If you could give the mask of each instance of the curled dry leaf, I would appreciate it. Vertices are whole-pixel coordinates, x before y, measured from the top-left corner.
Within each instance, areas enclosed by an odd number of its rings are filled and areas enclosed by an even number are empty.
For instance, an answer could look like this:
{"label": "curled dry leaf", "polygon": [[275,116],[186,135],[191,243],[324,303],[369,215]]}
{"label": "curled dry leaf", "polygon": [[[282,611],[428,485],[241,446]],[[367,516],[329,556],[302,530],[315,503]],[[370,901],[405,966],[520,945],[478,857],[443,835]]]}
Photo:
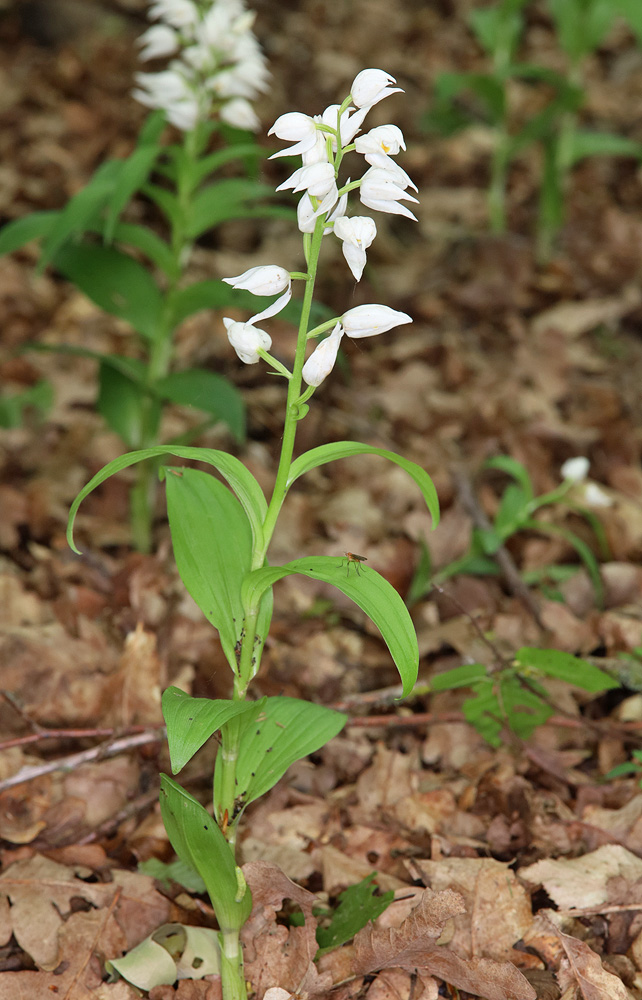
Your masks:
{"label": "curled dry leaf", "polygon": [[558,981],[563,992],[575,982],[579,987],[583,1000],[630,1000],[629,992],[620,979],[605,970],[599,957],[585,942],[555,929],[566,955],[566,959],[562,964],[558,973]]}
{"label": "curled dry leaf", "polygon": [[[319,974],[313,961],[318,947],[316,940],[316,919],[312,913],[312,905],[316,900],[313,894],[296,885],[275,865],[261,860],[243,865],[243,873],[252,893],[253,907],[250,917],[242,931],[242,939],[245,951],[245,974],[252,983],[257,999],[261,1000],[268,990],[278,987],[310,996],[326,993],[332,987],[332,976],[326,973]],[[276,923],[276,915],[286,898],[300,906],[305,918],[305,926],[287,928]]]}
{"label": "curled dry leaf", "polygon": [[385,968],[398,967],[409,969],[421,968],[457,987],[492,1000],[536,1000],[535,991],[517,969],[509,963],[502,963],[482,958],[464,959],[437,944],[448,920],[465,911],[462,897],[451,890],[436,892],[425,888],[420,901],[398,929],[379,929],[369,925],[355,936],[355,972],[363,974]]}

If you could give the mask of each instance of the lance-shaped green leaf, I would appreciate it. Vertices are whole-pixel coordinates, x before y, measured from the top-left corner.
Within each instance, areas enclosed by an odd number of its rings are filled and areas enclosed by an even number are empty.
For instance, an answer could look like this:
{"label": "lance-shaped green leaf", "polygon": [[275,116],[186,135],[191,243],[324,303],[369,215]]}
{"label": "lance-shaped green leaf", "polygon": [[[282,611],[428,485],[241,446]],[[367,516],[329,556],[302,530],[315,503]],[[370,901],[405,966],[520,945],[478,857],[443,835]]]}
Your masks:
{"label": "lance-shaped green leaf", "polygon": [[59,211],[43,211],[32,213],[22,218],[14,220],[6,224],[0,231],[0,255],[11,253],[33,240],[48,236],[55,225],[60,215]]}
{"label": "lance-shaped green leaf", "polygon": [[548,676],[557,678],[591,693],[597,693],[620,686],[618,680],[607,674],[591,663],[585,660],[560,650],[523,647],[515,655],[515,660],[519,667],[528,667]]}
{"label": "lance-shaped green leaf", "polygon": [[176,775],[210,737],[231,719],[241,715],[248,715],[248,724],[263,710],[266,699],[255,702],[247,702],[219,699],[195,698],[172,686],[165,690],[162,697],[162,708],[167,728],[167,734],[172,770]]}
{"label": "lance-shaped green leaf", "polygon": [[67,533],[68,542],[73,551],[80,554],[73,538],[73,526],[78,509],[83,500],[97,487],[117,472],[146,459],[169,455],[212,465],[224,477],[236,494],[247,516],[252,529],[255,548],[261,548],[263,540],[263,523],[267,510],[267,504],[263,493],[257,481],[242,463],[235,457],[225,452],[213,449],[184,446],[161,445],[132,452],[119,457],[106,465],[83,488],[73,502],[69,515]]}
{"label": "lance-shaped green leaf", "polygon": [[110,200],[117,188],[124,162],[120,160],[108,160],[99,167],[85,187],[74,196],[59,213],[55,224],[48,233],[42,251],[39,267],[44,268],[70,239],[83,233],[99,218],[103,208]]}
{"label": "lance-shaped green leaf", "polygon": [[69,243],[57,250],[52,262],[57,269],[99,306],[107,312],[127,321],[146,339],[153,341],[158,337],[161,330],[162,297],[158,287],[149,272],[134,258],[111,247],[87,243],[77,244]]}
{"label": "lance-shaped green leaf", "polygon": [[[277,783],[292,763],[317,750],[340,732],[347,720],[347,715],[314,703],[281,696],[264,699],[259,705],[260,709],[257,715],[243,718],[236,774],[236,793],[243,806],[260,797]],[[219,802],[221,796],[222,760],[217,754],[214,779],[214,799]]]}
{"label": "lance-shaped green leaf", "polygon": [[237,441],[242,442],[245,437],[245,408],[241,394],[228,380],[214,372],[196,368],[173,373],[155,383],[155,389],[165,398],[177,404],[197,408],[226,423],[234,435]]}
{"label": "lance-shaped green leaf", "polygon": [[300,476],[312,469],[336,460],[361,454],[373,454],[387,459],[402,468],[415,482],[421,491],[431,516],[434,529],[439,521],[439,503],[437,493],[431,478],[419,465],[391,451],[353,441],[341,441],[320,446],[302,454],[292,463],[287,485],[288,489]]}
{"label": "lance-shaped green leaf", "polygon": [[[252,537],[250,524],[241,504],[225,485],[207,473],[186,467],[178,470],[169,469],[166,479],[167,507],[175,559],[180,576],[188,591],[211,623],[218,630],[223,650],[233,670],[237,667],[236,647],[241,635],[245,611],[241,596],[242,582],[250,570],[252,561]],[[266,595],[267,601],[262,602],[257,629],[258,641],[255,656],[259,655],[266,637],[271,616],[271,595]]]}
{"label": "lance-shaped green leaf", "polygon": [[223,834],[213,818],[199,802],[164,773],[161,777],[160,801],[162,818],[173,849],[181,860],[196,870],[205,883],[220,927],[222,931],[240,929],[250,914],[252,902],[250,889],[238,877],[233,853]]}
{"label": "lance-shaped green leaf", "polygon": [[278,567],[265,567],[250,574],[243,583],[243,601],[248,612],[257,607],[263,593],[277,581],[288,575],[297,573],[332,584],[353,600],[368,616],[379,629],[389,649],[401,677],[404,697],[409,694],[417,679],[419,654],[417,639],[412,619],[401,597],[386,579],[369,567],[361,567],[359,572],[349,572],[350,566],[346,567],[346,560],[333,557],[309,556]]}

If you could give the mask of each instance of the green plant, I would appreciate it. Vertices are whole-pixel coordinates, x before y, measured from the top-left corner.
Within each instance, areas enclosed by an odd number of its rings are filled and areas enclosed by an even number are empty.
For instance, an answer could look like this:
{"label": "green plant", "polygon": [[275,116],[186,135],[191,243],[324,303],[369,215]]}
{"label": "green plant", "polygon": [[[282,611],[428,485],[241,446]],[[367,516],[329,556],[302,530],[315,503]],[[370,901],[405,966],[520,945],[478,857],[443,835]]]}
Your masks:
{"label": "green plant", "polygon": [[53,394],[51,384],[46,380],[42,379],[29,388],[12,394],[4,393],[0,395],[0,427],[7,429],[16,428],[23,424],[25,417],[25,412],[31,410],[35,412],[39,418],[43,418],[51,407],[53,400]]}
{"label": "green plant", "polygon": [[[473,528],[470,552],[440,570],[433,576],[433,582],[438,583],[458,574],[482,575],[499,575],[500,569],[495,559],[496,552],[513,536],[523,530],[560,537],[573,548],[586,568],[594,590],[597,602],[601,604],[603,597],[603,589],[598,562],[589,545],[573,531],[563,525],[534,515],[543,508],[562,506],[586,519],[591,527],[604,557],[608,556],[608,548],[601,522],[589,508],[577,502],[570,494],[577,482],[586,475],[588,464],[585,459],[571,459],[563,468],[564,480],[558,488],[540,496],[535,496],[530,476],[523,465],[509,456],[499,456],[484,463],[484,468],[501,470],[513,480],[506,487],[490,529]],[[575,571],[574,567],[560,567],[545,567],[534,574],[524,574],[525,582],[536,582],[543,577],[557,584]],[[578,477],[571,464],[579,462],[585,463],[583,476]]]}
{"label": "green plant", "polygon": [[[274,264],[252,269],[227,281],[260,295],[283,288],[281,299],[244,323],[224,318],[229,341],[245,364],[265,362],[288,383],[279,465],[269,503],[260,486],[240,460],[222,451],[177,445],[141,449],[116,459],[94,476],[73,503],[69,524],[70,544],[75,516],[82,499],[112,474],[144,460],[169,455],[210,464],[227,483],[190,467],[162,467],[175,560],[184,585],[217,631],[234,679],[231,700],[194,698],[171,686],[162,697],[173,773],[178,772],[215,732],[221,733],[213,780],[214,816],[167,774],[161,777],[161,811],[171,843],[180,859],[202,876],[220,927],[221,973],[225,1000],[241,1000],[246,994],[239,933],[251,910],[251,894],[234,857],[238,825],[246,806],[268,791],[296,759],[316,750],[344,727],[345,716],[322,706],[285,696],[249,700],[251,682],[258,672],[272,613],[272,588],[277,581],[295,572],[328,583],[350,597],[380,629],[400,674],[404,694],[410,693],[418,673],[418,644],[412,621],[399,593],[371,567],[361,566],[359,574],[346,572],[345,557],[307,556],[277,567],[267,564],[268,548],[287,493],[301,475],[332,461],[361,454],[379,455],[402,467],[419,486],[435,524],[439,504],[431,478],[419,466],[385,449],[348,440],[322,445],[293,458],[297,425],[307,414],[312,396],[333,369],[343,336],[358,338],[378,335],[411,320],[409,315],[379,304],[360,305],[311,328],[311,307],[322,241],[334,232],[355,278],[359,281],[376,228],[372,218],[346,216],[348,193],[358,190],[362,205],[415,218],[400,200],[414,200],[406,191],[414,184],[392,157],[405,145],[399,128],[386,124],[357,137],[369,108],[395,91],[393,78],[379,69],[366,69],[354,79],[349,97],[316,118],[294,112],[280,116],[271,131],[296,144],[285,152],[303,154],[305,164],[279,187],[303,192],[296,214],[302,235],[306,271],[289,272]],[[292,279],[305,283],[296,348],[291,371],[269,353],[272,338],[255,324],[285,306],[290,295]],[[344,156],[356,149],[370,165],[361,178],[341,184],[337,181]],[[307,342],[331,331],[306,360]]]}
{"label": "green plant", "polygon": [[[642,145],[628,136],[578,129],[578,115],[584,101],[583,68],[587,56],[596,50],[618,13],[623,13],[640,33],[640,11],[624,0],[551,0],[549,5],[558,41],[567,56],[568,68],[565,75],[544,66],[514,61],[525,26],[523,14],[528,0],[501,0],[494,6],[475,9],[470,14],[470,26],[492,65],[487,73],[442,73],[436,79],[434,106],[424,119],[427,128],[449,135],[479,120],[491,127],[493,137],[488,198],[490,227],[493,232],[505,232],[507,222],[506,199],[508,171],[511,163],[529,147],[539,143],[543,154],[537,229],[537,250],[539,259],[545,261],[550,257],[556,236],[563,221],[568,174],[574,165],[588,156],[607,155],[642,157]],[[540,88],[545,95],[542,108],[516,127],[510,101],[510,84],[516,80]]]}
{"label": "green plant", "polygon": [[619,682],[586,660],[558,650],[523,647],[517,651],[510,662],[499,661],[493,670],[480,663],[465,664],[439,674],[430,679],[430,690],[434,692],[460,688],[470,688],[474,694],[464,701],[462,708],[467,721],[493,746],[501,745],[503,731],[508,730],[521,739],[528,739],[535,729],[554,714],[554,707],[542,682],[547,678],[556,678],[592,694],[619,687]]}
{"label": "green plant", "polygon": [[[167,71],[138,75],[135,97],[155,109],[143,127],[134,151],[126,159],[106,161],[62,210],[36,213],[6,225],[0,234],[0,255],[14,251],[35,238],[42,242],[40,267],[53,266],[105,311],[127,322],[138,337],[126,356],[61,346],[52,349],[93,358],[98,364],[97,410],[127,448],[144,448],[160,443],[163,409],[168,402],[191,407],[202,418],[181,443],[216,421],[226,422],[238,443],[245,438],[245,411],[240,393],[222,375],[204,368],[175,369],[175,333],[183,321],[200,310],[232,305],[247,306],[248,296],[215,279],[188,283],[184,279],[192,248],[202,235],[228,219],[290,214],[290,210],[268,202],[275,192],[253,176],[263,151],[245,129],[259,125],[247,99],[266,87],[267,71],[242,6],[214,0],[195,5],[155,0],[149,14],[164,21],[154,25],[142,37],[144,60],[180,52]],[[152,463],[140,464],[131,497],[132,534],[137,549],[150,550],[156,476]],[[123,212],[137,192],[161,215],[168,238],[163,238],[151,227],[123,219]],[[166,120],[182,131],[180,142],[162,143]],[[244,164],[247,176],[226,176],[230,164]],[[216,26],[215,44],[208,34],[210,21]]]}

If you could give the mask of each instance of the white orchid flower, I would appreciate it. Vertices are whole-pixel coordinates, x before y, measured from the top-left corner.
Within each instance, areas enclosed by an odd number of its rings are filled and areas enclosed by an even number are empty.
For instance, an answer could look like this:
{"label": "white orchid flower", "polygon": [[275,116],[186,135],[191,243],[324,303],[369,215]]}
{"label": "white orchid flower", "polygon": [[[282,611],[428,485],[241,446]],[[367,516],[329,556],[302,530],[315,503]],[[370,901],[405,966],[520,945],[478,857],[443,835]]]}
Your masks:
{"label": "white orchid flower", "polygon": [[236,128],[257,131],[260,126],[260,122],[250,102],[246,98],[239,97],[230,100],[224,103],[219,112],[221,120]]}
{"label": "white orchid flower", "polygon": [[251,30],[254,14],[246,10],[242,0],[153,0],[148,12],[150,19],[163,22],[150,27],[139,41],[143,47],[141,58],[145,60],[178,53],[167,70],[154,74],[139,74],[134,97],[146,106],[163,110],[170,122],[183,131],[192,131],[198,123],[207,119],[215,106],[223,120],[237,127],[257,129],[260,122],[248,102],[266,89],[269,75],[261,49]]}
{"label": "white orchid flower", "polygon": [[588,474],[590,463],[586,457],[582,456],[578,456],[569,459],[564,462],[560,470],[563,479],[570,482],[577,483],[584,481]]}
{"label": "white orchid flower", "polygon": [[[302,197],[297,206],[297,224],[300,232],[311,233],[315,230],[316,220],[320,215],[331,212],[325,223],[330,223],[336,216],[344,214],[347,203],[347,194],[342,195],[339,199],[338,190],[335,183],[328,193],[320,202],[315,209],[307,192]],[[325,225],[324,234],[328,234],[332,229],[332,225]]]}
{"label": "white orchid flower", "polygon": [[394,77],[380,69],[368,68],[360,72],[355,78],[351,87],[351,93],[352,99],[357,108],[370,108],[389,95],[396,92],[403,92],[401,88],[388,86],[397,82]]}
{"label": "white orchid flower", "polygon": [[374,127],[367,133],[355,139],[355,147],[356,151],[365,155],[366,161],[373,165],[385,165],[387,157],[397,155],[400,149],[406,149],[403,133],[397,126],[390,124]]}
{"label": "white orchid flower", "polygon": [[269,352],[272,342],[271,337],[264,331],[255,327],[250,323],[237,322],[228,317],[224,317],[223,322],[226,328],[228,339],[241,361],[247,364],[255,364],[261,359],[257,352],[259,348]]}
{"label": "white orchid flower", "polygon": [[196,3],[191,0],[154,0],[149,9],[148,16],[150,20],[162,19],[168,24],[176,28],[185,28],[195,25],[199,18],[199,11]]}
{"label": "white orchid flower", "polygon": [[[416,216],[405,206],[398,203],[402,200],[411,201],[417,203],[418,199],[406,193],[405,187],[396,183],[390,171],[381,167],[370,167],[363,176],[359,190],[361,202],[367,207],[380,211],[403,215],[416,221]],[[394,160],[389,162],[394,165]]]}
{"label": "white orchid flower", "polygon": [[376,224],[370,217],[352,217],[343,216],[336,219],[334,226],[334,233],[342,242],[342,252],[356,281],[360,281],[366,262],[366,251],[376,237]]}
{"label": "white orchid flower", "polygon": [[179,48],[179,39],[175,30],[167,25],[159,24],[150,26],[137,41],[142,47],[139,57],[142,62],[171,55]]}
{"label": "white orchid flower", "polygon": [[290,299],[292,294],[290,273],[283,268],[276,265],[265,265],[251,268],[239,276],[221,279],[236,289],[243,289],[260,296],[267,296],[283,292],[281,296],[262,311],[251,318],[248,322],[251,326],[256,322],[273,316],[282,310]]}
{"label": "white orchid flower", "polygon": [[270,158],[276,158],[286,155],[298,155],[313,149],[317,141],[317,129],[314,119],[302,113],[296,112],[290,112],[279,117],[269,131],[268,135],[276,134],[280,138],[286,141],[295,141],[294,145],[272,154]]}
{"label": "white orchid flower", "polygon": [[311,196],[323,198],[332,190],[336,190],[336,181],[334,167],[328,162],[318,162],[308,166],[304,166],[298,169],[285,181],[276,188],[277,192],[291,188],[295,192],[306,190]]}
{"label": "white orchid flower", "polygon": [[342,336],[344,331],[339,321],[330,335],[317,346],[312,354],[305,363],[302,370],[302,377],[308,386],[318,387],[332,370],[335,364]]}
{"label": "white orchid flower", "polygon": [[357,339],[377,335],[388,331],[396,326],[412,322],[412,318],[408,314],[393,309],[385,305],[375,304],[365,304],[353,308],[344,313],[340,321],[346,334],[352,338]]}

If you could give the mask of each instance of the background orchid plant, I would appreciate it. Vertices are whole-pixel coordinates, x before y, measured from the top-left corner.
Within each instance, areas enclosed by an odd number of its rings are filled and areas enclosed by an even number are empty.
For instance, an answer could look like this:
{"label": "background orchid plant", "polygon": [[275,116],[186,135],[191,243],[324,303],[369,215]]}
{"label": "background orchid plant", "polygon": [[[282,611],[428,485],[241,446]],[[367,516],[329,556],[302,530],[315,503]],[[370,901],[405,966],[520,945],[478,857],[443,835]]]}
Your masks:
{"label": "background orchid plant", "polygon": [[[213,422],[224,421],[237,441],[244,440],[245,416],[241,395],[224,377],[206,368],[175,369],[175,333],[183,321],[198,311],[230,303],[242,306],[244,292],[234,292],[218,279],[187,283],[185,276],[194,245],[202,235],[230,218],[291,214],[281,206],[265,203],[275,192],[252,177],[229,176],[228,165],[236,161],[251,169],[263,152],[246,130],[259,128],[251,102],[268,87],[267,62],[251,29],[254,17],[241,0],[154,0],[147,11],[153,23],[139,40],[144,61],[174,56],[166,70],[137,74],[134,96],[152,111],[129,158],[102,163],[89,183],[62,210],[36,213],[4,227],[0,236],[0,253],[12,252],[34,238],[42,239],[41,267],[52,265],[105,311],[127,322],[138,336],[122,356],[63,345],[48,348],[95,359],[99,368],[97,410],[128,449],[147,447],[160,443],[164,404],[173,402],[201,412],[202,420],[181,439],[186,441]],[[152,462],[139,466],[130,501],[133,541],[140,551],[151,549],[156,479]],[[130,221],[122,215],[137,192],[152,203],[149,226]],[[166,122],[181,131],[179,142],[163,143]],[[160,214],[166,238],[157,233],[156,214]],[[213,179],[223,169],[227,175]]]}
{"label": "background orchid plant", "polygon": [[[345,558],[308,555],[281,566],[269,566],[266,556],[281,509],[291,485],[304,473],[329,462],[359,454],[381,455],[406,470],[421,490],[435,525],[440,514],[434,485],[424,469],[398,455],[374,446],[347,440],[319,446],[293,459],[296,428],[308,411],[310,398],[333,369],[342,336],[365,339],[410,322],[411,316],[382,304],[362,304],[309,329],[310,313],[321,246],[325,237],[339,237],[350,270],[359,281],[376,228],[372,218],[347,216],[348,194],[358,191],[362,205],[415,218],[402,201],[417,201],[408,191],[416,187],[392,157],[405,145],[399,128],[388,124],[358,136],[367,113],[374,105],[399,89],[390,75],[379,69],[366,69],[357,76],[346,99],[313,118],[296,112],[281,116],[270,131],[294,145],[274,155],[301,154],[303,164],[279,188],[302,192],[296,213],[302,235],[305,271],[292,271],[271,263],[225,280],[235,287],[258,296],[278,295],[276,300],[245,322],[223,318],[228,337],[239,358],[248,365],[262,361],[287,380],[288,386],[280,459],[270,500],[241,461],[220,450],[165,445],[137,450],[105,466],[77,496],[70,515],[69,540],[79,503],[98,485],[125,467],[166,454],[211,464],[228,484],[191,467],[164,468],[170,529],[177,566],[186,588],[216,629],[233,676],[232,698],[215,700],[191,697],[172,686],[163,693],[172,771],[178,772],[214,733],[221,732],[213,780],[214,819],[198,801],[166,774],[161,777],[161,810],[169,838],[179,858],[202,876],[220,927],[221,971],[224,1000],[242,1000],[246,995],[240,932],[251,911],[251,894],[235,856],[239,820],[248,804],[272,788],[292,762],[319,748],[342,729],[346,716],[319,705],[288,697],[248,698],[248,687],[257,674],[271,618],[273,584],[287,575],[298,573],[338,588],[358,605],[380,629],[401,676],[404,695],[410,693],[417,676],[419,654],[413,623],[399,593],[373,569],[363,566],[359,574],[345,572]],[[271,336],[258,325],[281,311],[289,302],[293,279],[305,283],[297,342],[291,369],[271,355]],[[368,166],[359,180],[338,180],[343,157],[356,150]],[[332,330],[308,355],[308,344]]]}

